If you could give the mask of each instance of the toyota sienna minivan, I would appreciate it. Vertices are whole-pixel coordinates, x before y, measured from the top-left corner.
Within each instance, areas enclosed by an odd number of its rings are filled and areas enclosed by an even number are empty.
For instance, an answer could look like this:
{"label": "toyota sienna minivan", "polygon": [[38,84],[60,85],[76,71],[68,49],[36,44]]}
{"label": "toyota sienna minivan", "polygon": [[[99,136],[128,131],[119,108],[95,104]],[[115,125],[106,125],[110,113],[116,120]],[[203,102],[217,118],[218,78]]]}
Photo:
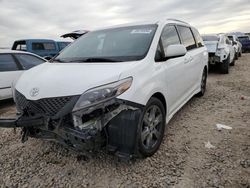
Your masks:
{"label": "toyota sienna minivan", "polygon": [[152,156],[158,149],[162,141],[166,124],[183,105],[194,96],[203,96],[205,92],[208,67],[208,55],[207,50],[197,29],[182,21],[171,19],[165,19],[160,21],[122,25],[89,32],[78,39],[51,61],[38,66],[24,73],[17,83],[13,92],[17,110],[17,117],[0,119],[0,127],[22,127],[22,141],[25,142],[30,137],[56,141],[79,151],[92,151],[104,147],[110,152],[122,158],[141,157]]}

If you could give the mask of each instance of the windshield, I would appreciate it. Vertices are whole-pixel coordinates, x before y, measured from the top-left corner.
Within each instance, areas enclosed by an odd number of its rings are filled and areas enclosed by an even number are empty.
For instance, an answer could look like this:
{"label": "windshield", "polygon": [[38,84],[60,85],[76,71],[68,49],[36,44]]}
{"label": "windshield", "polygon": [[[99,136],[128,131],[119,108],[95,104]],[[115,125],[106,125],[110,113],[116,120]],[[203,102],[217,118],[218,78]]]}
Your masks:
{"label": "windshield", "polygon": [[241,41],[244,41],[249,40],[249,37],[247,36],[241,36],[237,38]]}
{"label": "windshield", "polygon": [[219,41],[219,37],[215,35],[210,35],[212,36],[202,36],[203,41]]}
{"label": "windshield", "polygon": [[233,41],[233,36],[226,36],[230,39],[229,40]]}
{"label": "windshield", "polygon": [[143,59],[146,55],[149,49],[158,25],[153,25],[147,25],[126,27],[109,29],[102,30],[90,32],[83,36],[77,40],[71,45],[60,53],[54,60],[62,63],[77,62],[113,62],[130,61],[134,61]]}

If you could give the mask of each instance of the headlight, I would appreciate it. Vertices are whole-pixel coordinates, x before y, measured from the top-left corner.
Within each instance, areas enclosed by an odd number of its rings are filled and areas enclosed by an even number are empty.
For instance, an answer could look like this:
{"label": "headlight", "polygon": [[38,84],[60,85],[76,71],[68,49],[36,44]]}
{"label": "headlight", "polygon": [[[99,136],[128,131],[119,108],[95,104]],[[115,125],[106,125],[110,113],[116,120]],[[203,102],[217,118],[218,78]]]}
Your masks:
{"label": "headlight", "polygon": [[130,87],[132,83],[132,77],[131,77],[115,82],[105,85],[91,89],[82,94],[81,96],[74,107],[73,112],[77,111],[81,109],[89,107],[104,102],[120,95],[130,88]]}

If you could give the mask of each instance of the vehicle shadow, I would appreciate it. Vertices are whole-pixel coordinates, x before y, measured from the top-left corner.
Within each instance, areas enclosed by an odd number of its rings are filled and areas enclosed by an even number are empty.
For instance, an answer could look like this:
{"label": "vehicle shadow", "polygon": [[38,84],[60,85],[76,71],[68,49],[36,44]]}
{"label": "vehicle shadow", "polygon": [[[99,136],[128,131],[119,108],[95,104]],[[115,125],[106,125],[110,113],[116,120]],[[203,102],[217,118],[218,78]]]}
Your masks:
{"label": "vehicle shadow", "polygon": [[13,99],[8,99],[4,100],[0,100],[0,114],[4,113],[4,112],[8,111],[8,108],[13,107],[15,104]]}
{"label": "vehicle shadow", "polygon": [[221,74],[219,68],[219,66],[217,65],[210,65],[209,68],[209,74]]}
{"label": "vehicle shadow", "polygon": [[14,100],[12,99],[6,99],[4,100],[0,100],[0,107],[5,107],[6,106],[13,105],[14,104]]}

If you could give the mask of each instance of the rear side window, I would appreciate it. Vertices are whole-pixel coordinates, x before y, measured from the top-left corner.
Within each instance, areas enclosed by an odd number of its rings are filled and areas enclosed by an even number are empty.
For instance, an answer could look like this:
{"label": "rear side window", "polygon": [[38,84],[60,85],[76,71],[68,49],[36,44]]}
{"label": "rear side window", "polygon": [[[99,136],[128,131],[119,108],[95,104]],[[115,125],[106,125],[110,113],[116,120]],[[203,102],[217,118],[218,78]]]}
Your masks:
{"label": "rear side window", "polygon": [[195,48],[196,48],[196,44],[192,33],[190,29],[190,28],[183,26],[177,26],[182,40],[183,45],[188,49],[186,50],[191,50]]}
{"label": "rear side window", "polygon": [[192,30],[196,41],[198,47],[203,47],[204,45],[202,38],[198,31],[198,29],[197,31],[194,27]]}
{"label": "rear side window", "polygon": [[163,30],[161,38],[164,51],[166,51],[167,47],[170,45],[176,44],[180,44],[180,40],[176,29],[175,26],[167,25]]}
{"label": "rear side window", "polygon": [[26,51],[27,49],[26,41],[19,41],[15,42],[12,48],[12,50],[15,50]]}
{"label": "rear side window", "polygon": [[42,42],[36,42],[32,43],[32,50],[36,50],[34,51],[39,50],[56,50],[56,47],[54,43],[50,42],[40,43]]}
{"label": "rear side window", "polygon": [[31,55],[23,54],[19,54],[15,55],[15,56],[24,68],[26,70],[27,70],[35,66],[45,62],[45,61],[41,59]]}
{"label": "rear side window", "polygon": [[19,70],[13,58],[10,54],[2,54],[4,55],[0,55],[0,72],[9,71],[14,71]]}

